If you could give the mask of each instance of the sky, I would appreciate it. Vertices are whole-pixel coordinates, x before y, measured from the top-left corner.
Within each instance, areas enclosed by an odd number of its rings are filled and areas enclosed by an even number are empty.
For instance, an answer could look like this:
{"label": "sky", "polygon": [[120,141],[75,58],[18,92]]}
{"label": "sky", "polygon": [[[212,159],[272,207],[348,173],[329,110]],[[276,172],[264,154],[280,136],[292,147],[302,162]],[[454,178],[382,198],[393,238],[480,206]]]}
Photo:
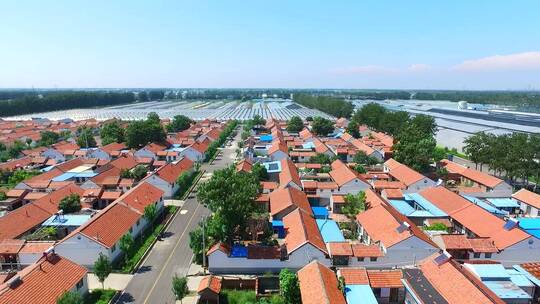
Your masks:
{"label": "sky", "polygon": [[94,0],[16,1],[0,1],[0,88],[95,88],[137,87],[250,88],[324,88],[393,89],[540,90],[540,1],[475,0],[429,1],[376,0],[326,1],[283,0],[149,1]]}

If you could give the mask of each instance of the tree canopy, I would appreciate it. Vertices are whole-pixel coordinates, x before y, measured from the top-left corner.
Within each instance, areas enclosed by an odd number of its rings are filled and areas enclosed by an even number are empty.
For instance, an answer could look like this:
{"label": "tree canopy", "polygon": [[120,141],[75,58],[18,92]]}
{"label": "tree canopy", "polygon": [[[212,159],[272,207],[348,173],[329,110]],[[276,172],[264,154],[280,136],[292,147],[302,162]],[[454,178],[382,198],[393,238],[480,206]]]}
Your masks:
{"label": "tree canopy", "polygon": [[105,280],[112,271],[112,266],[110,260],[106,256],[101,253],[100,253],[98,258],[95,262],[93,267],[94,273],[98,279],[102,284],[103,289],[104,287],[104,282]]}
{"label": "tree canopy", "polygon": [[58,142],[60,136],[58,133],[51,131],[44,131],[40,132],[40,139],[38,144],[41,146],[50,146]]}
{"label": "tree canopy", "polygon": [[307,94],[296,94],[294,97],[294,101],[302,105],[310,108],[314,108],[338,118],[342,117],[346,118],[350,118],[353,111],[354,107],[352,103],[341,98],[329,96],[315,96]]}
{"label": "tree canopy", "polygon": [[79,293],[71,291],[66,291],[56,300],[56,304],[82,304],[84,303],[83,298]]}
{"label": "tree canopy", "polygon": [[85,148],[96,147],[97,145],[96,141],[93,134],[93,129],[86,127],[82,127],[77,130],[79,135],[77,139],[77,143],[80,147]]}
{"label": "tree canopy", "polygon": [[167,125],[167,130],[170,132],[179,132],[188,129],[193,121],[188,117],[183,115],[177,115],[173,117],[173,119],[169,125]]}
{"label": "tree canopy", "polygon": [[159,116],[153,112],[149,113],[147,119],[145,120],[134,121],[130,123],[126,131],[126,143],[129,148],[139,148],[151,142],[164,142],[166,138],[166,134],[160,122]]}
{"label": "tree canopy", "polygon": [[361,136],[359,129],[359,124],[355,121],[350,121],[347,127],[346,132],[355,138],[360,138]]}
{"label": "tree canopy", "polygon": [[112,121],[114,122],[110,122],[103,125],[100,131],[100,135],[102,143],[102,145],[107,145],[111,143],[120,143],[124,142],[125,138],[125,132],[124,130],[117,121]]}
{"label": "tree canopy", "polygon": [[365,210],[365,201],[366,197],[365,192],[362,191],[357,194],[347,194],[344,199],[345,199],[345,203],[341,210],[343,214],[344,214],[350,218],[354,218],[357,214]]}
{"label": "tree canopy", "polygon": [[172,290],[175,296],[176,300],[178,300],[182,301],[182,300],[189,292],[187,281],[186,277],[179,277],[175,274],[172,280]]}
{"label": "tree canopy", "polygon": [[397,142],[394,146],[394,158],[398,161],[418,171],[426,171],[433,161],[435,148],[436,148],[436,141],[434,137],[437,127],[433,117],[421,114],[416,116],[407,123],[397,137]]}
{"label": "tree canopy", "polygon": [[301,131],[304,127],[304,125],[302,119],[298,116],[292,116],[287,123],[287,131],[290,133],[297,133]]}
{"label": "tree canopy", "polygon": [[301,297],[299,283],[298,279],[296,274],[285,268],[280,271],[279,278],[280,293],[284,299],[284,303],[289,304],[294,304],[301,303]]}
{"label": "tree canopy", "polygon": [[60,201],[59,205],[59,209],[63,211],[65,213],[73,213],[77,212],[81,210],[80,196],[78,194],[74,193],[65,197]]}
{"label": "tree canopy", "polygon": [[334,123],[330,120],[320,117],[315,117],[312,123],[312,131],[317,135],[322,136],[326,136],[334,131]]}

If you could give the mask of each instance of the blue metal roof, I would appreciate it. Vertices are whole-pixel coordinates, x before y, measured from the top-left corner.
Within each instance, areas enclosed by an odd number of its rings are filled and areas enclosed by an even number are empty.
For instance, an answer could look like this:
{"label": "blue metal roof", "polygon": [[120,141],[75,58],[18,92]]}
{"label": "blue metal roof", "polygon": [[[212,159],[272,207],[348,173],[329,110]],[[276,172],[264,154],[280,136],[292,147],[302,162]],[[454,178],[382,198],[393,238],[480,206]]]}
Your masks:
{"label": "blue metal roof", "polygon": [[493,205],[498,208],[517,208],[520,206],[519,205],[514,199],[510,198],[488,198],[487,201],[488,201]]}
{"label": "blue metal roof", "polygon": [[411,206],[404,200],[388,200],[391,205],[402,214],[406,216],[407,216],[415,211],[415,209]]}
{"label": "blue metal roof", "polygon": [[315,217],[328,217],[329,213],[326,207],[311,207],[313,213]]}
{"label": "blue metal roof", "polygon": [[520,287],[533,287],[534,283],[529,280],[527,276],[528,275],[523,274],[518,271],[514,269],[506,269],[507,272],[510,276],[511,281],[515,284]]}
{"label": "blue metal roof", "polygon": [[477,198],[471,196],[463,195],[463,197],[487,211],[493,214],[500,215],[506,215],[509,213],[508,212],[498,209],[495,207]]}
{"label": "blue metal roof", "polygon": [[307,142],[302,144],[303,149],[314,149],[315,147],[314,143],[312,142]]}
{"label": "blue metal roof", "polygon": [[90,215],[82,214],[66,214],[62,215],[54,215],[47,219],[42,225],[43,226],[72,226],[77,227],[82,225],[90,219],[91,217]]}
{"label": "blue metal roof", "polygon": [[276,173],[281,172],[282,168],[281,167],[281,162],[279,161],[275,161],[271,162],[265,162],[261,164],[266,168],[266,169],[268,173]]}
{"label": "blue metal roof", "polygon": [[317,225],[319,229],[325,243],[332,242],[341,242],[345,241],[345,239],[343,235],[336,222],[332,220],[326,219],[316,219]]}
{"label": "blue metal roof", "polygon": [[539,229],[540,231],[540,218],[517,218],[517,219],[519,222],[519,226],[523,229]]}
{"label": "blue metal roof", "polygon": [[473,269],[473,270],[482,280],[505,279],[509,279],[509,274],[501,264],[468,264],[467,266]]}
{"label": "blue metal roof", "polygon": [[515,265],[512,267],[520,273],[524,275],[533,283],[537,286],[540,286],[540,279],[537,278],[533,275],[527,271],[519,265]]}
{"label": "blue metal roof", "polygon": [[58,182],[65,181],[66,181],[70,179],[79,177],[80,178],[90,178],[95,176],[99,174],[89,171],[84,171],[82,172],[67,172],[53,178],[52,181]]}
{"label": "blue metal roof", "polygon": [[231,249],[231,257],[247,257],[247,255],[248,251],[246,246],[240,245],[233,245]]}
{"label": "blue metal roof", "polygon": [[409,199],[413,200],[423,208],[434,216],[439,217],[443,217],[448,216],[448,215],[429,201],[423,197],[418,193],[412,193],[408,194],[405,194],[405,199]]}
{"label": "blue metal roof", "polygon": [[345,290],[346,300],[348,304],[376,304],[378,303],[372,290],[369,285],[346,285]]}
{"label": "blue metal roof", "polygon": [[283,221],[281,220],[272,220],[272,226],[275,227],[284,227]]}
{"label": "blue metal roof", "polygon": [[533,298],[522,289],[517,286],[510,281],[483,281],[484,284],[500,298],[504,300],[507,299],[530,299]]}
{"label": "blue metal roof", "polygon": [[260,140],[263,141],[268,141],[268,142],[272,141],[272,135],[262,135],[261,137],[260,135]]}

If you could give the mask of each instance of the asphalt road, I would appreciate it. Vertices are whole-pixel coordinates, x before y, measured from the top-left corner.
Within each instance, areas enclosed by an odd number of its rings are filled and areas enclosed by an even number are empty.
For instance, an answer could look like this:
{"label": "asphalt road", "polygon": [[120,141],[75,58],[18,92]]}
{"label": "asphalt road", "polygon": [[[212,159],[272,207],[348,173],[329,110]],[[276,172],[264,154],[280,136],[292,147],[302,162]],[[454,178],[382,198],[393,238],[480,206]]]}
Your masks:
{"label": "asphalt road", "polygon": [[[195,228],[204,216],[208,215],[209,211],[197,201],[196,196],[192,195],[177,213],[165,231],[163,240],[156,242],[152,250],[133,277],[120,297],[115,303],[152,303],[167,304],[176,303],[171,288],[171,280],[175,273],[181,276],[186,275],[194,255],[189,247],[189,232]],[[209,176],[213,171],[227,167],[234,162],[235,150],[240,137],[239,133],[232,144],[224,148],[220,154],[212,164],[205,164],[201,167],[207,172],[204,176]]]}

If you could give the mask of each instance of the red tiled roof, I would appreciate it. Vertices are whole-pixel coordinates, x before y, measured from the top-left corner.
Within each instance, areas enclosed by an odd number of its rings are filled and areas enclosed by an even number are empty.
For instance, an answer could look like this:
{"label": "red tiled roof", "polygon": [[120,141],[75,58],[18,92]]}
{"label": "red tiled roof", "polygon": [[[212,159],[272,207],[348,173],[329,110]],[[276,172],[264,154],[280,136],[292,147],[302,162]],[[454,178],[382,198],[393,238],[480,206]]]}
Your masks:
{"label": "red tiled roof", "polygon": [[183,159],[175,163],[169,163],[157,170],[155,174],[170,184],[175,183],[179,176],[184,172],[188,170],[193,166],[193,162],[187,158],[183,158]]}
{"label": "red tiled roof", "polygon": [[56,300],[66,291],[70,290],[81,280],[86,276],[87,269],[67,259],[51,253],[47,258],[44,257],[34,264],[24,269],[18,273],[18,277],[21,279],[21,283],[12,287],[8,285],[10,281],[3,284],[0,288],[0,303],[5,304],[27,304],[31,303],[50,304],[56,304]]}
{"label": "red tiled roof", "polygon": [[356,257],[380,257],[384,256],[384,254],[380,247],[376,245],[354,244],[352,246],[353,256]]}
{"label": "red tiled roof", "polygon": [[523,188],[512,195],[513,198],[526,204],[534,207],[540,210],[540,195],[539,195],[524,188]]}
{"label": "red tiled roof", "polygon": [[[120,238],[140,219],[142,215],[138,212],[124,204],[116,202],[108,206],[92,218],[84,225],[74,232],[79,232],[87,237],[104,245],[105,247],[110,248],[117,243]],[[67,236],[64,240],[68,239]]]}
{"label": "red tiled roof", "polygon": [[138,163],[135,157],[131,155],[126,155],[128,156],[122,156],[110,162],[111,165],[119,169],[131,169],[137,166],[139,164]]}
{"label": "red tiled roof", "polygon": [[369,279],[370,285],[373,288],[403,288],[403,283],[401,282],[402,276],[402,270],[367,270],[367,274]]}
{"label": "red tiled roof", "polygon": [[294,207],[301,209],[311,215],[311,207],[307,198],[306,194],[298,189],[289,187],[290,188],[281,188],[272,192],[269,194],[270,204],[270,212],[272,216],[274,216],[279,213],[289,208]]}
{"label": "red tiled roof", "polygon": [[392,159],[385,161],[385,165],[391,170],[387,173],[397,180],[400,181],[407,186],[409,186],[419,181],[426,177],[421,174],[405,165],[402,164]]}
{"label": "red tiled roof", "polygon": [[428,188],[420,192],[421,195],[455,220],[481,238],[490,238],[498,249],[504,249],[514,244],[524,240],[532,236],[518,228],[508,230],[504,229],[505,221],[449,190],[441,186],[438,187]]}
{"label": "red tiled roof", "polygon": [[197,292],[200,293],[207,289],[217,294],[219,294],[221,290],[222,286],[222,280],[219,278],[215,276],[211,275],[205,277],[200,281],[199,286]]}
{"label": "red tiled roof", "polygon": [[303,245],[309,243],[320,250],[324,253],[327,254],[326,246],[321,235],[315,220],[311,215],[304,212],[300,209],[296,209],[283,218],[283,223],[286,230],[285,242],[288,253],[290,254]]}
{"label": "red tiled roof", "polygon": [[302,303],[305,304],[346,304],[346,302],[342,292],[338,288],[338,281],[334,272],[328,268],[316,261],[314,261],[305,266],[297,272],[300,288]]}
{"label": "red tiled roof", "polygon": [[110,154],[111,152],[115,151],[119,151],[127,149],[127,146],[123,143],[118,143],[114,142],[107,145],[101,147],[101,151],[102,150]]}
{"label": "red tiled roof", "polygon": [[138,210],[141,214],[144,213],[144,208],[151,204],[155,203],[163,196],[164,192],[158,188],[146,182],[142,182],[134,188],[122,195],[118,200],[123,202],[129,206]]}
{"label": "red tiled roof", "polygon": [[331,257],[338,256],[353,256],[353,251],[350,243],[345,241],[346,242],[330,242],[326,243],[328,249],[328,253],[329,253]]}
{"label": "red tiled roof", "polygon": [[219,242],[210,247],[206,254],[209,255],[218,250],[219,250],[228,255],[230,254],[230,248],[227,244],[220,242]]}
{"label": "red tiled roof", "polygon": [[531,263],[527,263],[521,264],[519,265],[537,279],[540,280],[540,262],[533,262]]}
{"label": "red tiled roof", "polygon": [[280,187],[283,187],[288,184],[292,182],[297,185],[301,187],[302,184],[296,167],[293,162],[289,159],[285,159],[281,160],[281,171],[279,174],[279,179]]}
{"label": "red tiled roof", "polygon": [[400,199],[404,197],[403,193],[401,189],[384,189],[382,192],[383,196],[384,196],[388,199]]}
{"label": "red tiled roof", "polygon": [[329,173],[332,178],[336,184],[340,187],[353,180],[359,178],[353,170],[351,169],[340,160],[335,160],[331,165],[332,169]]}
{"label": "red tiled roof", "polygon": [[477,304],[486,303],[495,303],[489,298],[455,266],[453,262],[451,261],[438,265],[432,260],[439,254],[435,254],[421,262],[419,266],[424,276],[438,292],[442,296],[450,303],[460,304],[479,303]]}
{"label": "red tiled roof", "polygon": [[369,285],[369,278],[368,278],[366,269],[362,268],[341,268],[339,271],[341,276],[344,278],[346,286],[347,285]]}
{"label": "red tiled roof", "polygon": [[485,173],[479,171],[474,169],[465,167],[451,161],[445,159],[441,161],[441,162],[449,173],[453,173],[458,174],[464,177],[477,183],[485,186],[491,188],[493,188],[504,181],[500,179]]}
{"label": "red tiled roof", "polygon": [[251,172],[251,171],[253,164],[247,159],[242,159],[236,166],[236,171]]}
{"label": "red tiled roof", "polygon": [[18,254],[18,253],[24,245],[25,241],[24,240],[14,239],[2,239],[4,240],[0,240],[0,254],[9,254],[14,255]]}

